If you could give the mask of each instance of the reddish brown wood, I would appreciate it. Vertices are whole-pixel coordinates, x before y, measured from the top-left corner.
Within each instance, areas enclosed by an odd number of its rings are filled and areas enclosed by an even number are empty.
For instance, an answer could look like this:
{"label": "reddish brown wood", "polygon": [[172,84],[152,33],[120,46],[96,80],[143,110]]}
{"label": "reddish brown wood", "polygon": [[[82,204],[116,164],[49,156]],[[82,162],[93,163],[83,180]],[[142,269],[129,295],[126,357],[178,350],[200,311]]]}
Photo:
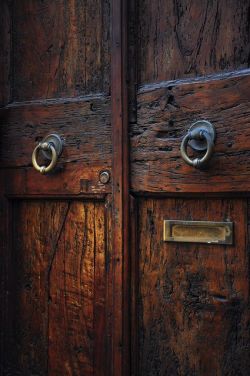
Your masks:
{"label": "reddish brown wood", "polygon": [[94,338],[94,345],[93,354],[95,362],[95,376],[104,376],[108,374],[110,366],[107,362],[107,358],[110,352],[110,348],[108,345],[107,332],[108,334],[107,325],[107,319],[106,315],[108,308],[108,303],[106,293],[108,286],[106,276],[107,271],[106,264],[108,248],[109,244],[107,238],[107,232],[108,230],[105,218],[106,212],[103,204],[95,205],[94,217],[95,225],[95,256],[94,263],[95,261],[94,286],[94,315],[93,326],[95,335]]}
{"label": "reddish brown wood", "polygon": [[10,65],[10,53],[11,47],[10,49],[11,35],[11,19],[10,10],[9,6],[8,1],[4,0],[0,4],[0,36],[1,34],[0,43],[0,52],[1,50],[0,57],[0,107],[7,104],[10,99],[10,76],[11,72]]}
{"label": "reddish brown wood", "polygon": [[107,349],[104,345],[105,341],[105,288],[105,244],[104,203],[83,203],[79,201],[48,201],[18,201],[15,206],[14,215],[15,220],[13,230],[16,236],[11,258],[12,270],[12,286],[9,296],[9,301],[13,301],[8,320],[10,324],[8,340],[5,350],[8,354],[8,361],[5,367],[4,373],[15,374],[65,374],[104,375]]}
{"label": "reddish brown wood", "polygon": [[[106,192],[111,190],[110,184],[101,184],[99,180],[99,173],[103,170],[110,170],[112,158],[111,143],[110,108],[110,99],[101,94],[100,96],[88,96],[84,98],[72,100],[42,101],[10,105],[2,109],[0,115],[2,147],[0,151],[0,158],[1,166],[8,169],[10,175],[15,176],[15,183],[12,187],[13,179],[6,175],[9,193],[30,194],[70,194]],[[65,141],[63,152],[58,162],[57,172],[48,176],[41,176],[36,172],[31,164],[31,156],[36,144],[48,134],[53,132],[58,133]],[[18,181],[21,181],[21,186],[18,186]]]}
{"label": "reddish brown wood", "polygon": [[138,323],[139,325],[138,316],[138,312],[139,274],[138,240],[138,204],[136,198],[130,195],[130,252],[131,274],[130,280],[131,286],[131,307],[130,307],[131,325],[131,376],[137,375],[138,373],[139,338],[138,331]]}
{"label": "reddish brown wood", "polygon": [[[248,375],[250,362],[249,341],[249,276],[248,243],[246,238],[247,224],[247,201],[243,199],[209,199],[191,199],[141,199],[139,207],[139,242],[138,249],[140,281],[138,299],[140,348],[139,375],[233,375]],[[171,219],[224,221],[229,220],[234,221],[234,246],[228,246],[207,244],[163,243],[163,222],[164,218]]]}
{"label": "reddish brown wood", "polygon": [[113,367],[112,365],[113,357],[113,299],[113,267],[112,256],[113,252],[112,248],[113,244],[112,238],[113,240],[112,226],[113,228],[112,217],[112,194],[108,194],[106,199],[105,206],[105,216],[106,238],[106,258],[105,262],[106,278],[106,299],[107,303],[106,312],[106,319],[107,325],[106,330],[107,336],[106,341],[106,345],[109,350],[107,353],[105,364],[110,373],[114,371],[112,371]]}
{"label": "reddish brown wood", "polygon": [[91,166],[95,164],[103,164],[103,167],[111,168],[111,138],[110,115],[110,99],[104,95],[94,96],[93,95],[69,100],[53,100],[13,104],[8,106],[1,110],[1,131],[2,143],[7,146],[1,149],[0,161],[2,167],[29,167],[31,164],[31,156],[36,144],[44,138],[49,133],[58,133],[65,140],[65,146],[60,161],[62,165],[77,163],[82,163],[82,168],[86,169],[90,160],[92,161]]}
{"label": "reddish brown wood", "polygon": [[[9,202],[6,198],[2,198],[0,204],[0,224],[1,222],[0,231],[0,255],[1,259],[0,268],[0,303],[1,307],[0,314],[0,323],[1,327],[0,334],[0,375],[4,374],[4,370],[6,363],[6,357],[8,356],[6,352],[8,338],[6,337],[5,332],[2,328],[5,328],[9,333],[9,329],[12,329],[12,324],[9,320],[9,316],[8,297],[8,291],[10,291],[10,282],[8,273],[11,263],[11,259],[8,247],[9,240],[10,242],[8,230],[12,219]],[[0,188],[1,198],[3,195],[3,183],[0,177]]]}
{"label": "reddish brown wood", "polygon": [[112,250],[113,290],[112,355],[112,370],[111,374],[119,376],[130,374],[129,345],[129,277],[128,240],[129,201],[128,170],[128,130],[127,99],[127,86],[126,82],[127,66],[127,27],[126,23],[127,15],[127,0],[112,0],[112,41],[111,54],[112,58],[111,63],[111,110],[112,132],[113,159],[112,168],[113,173],[112,184],[113,189],[112,228]]}
{"label": "reddish brown wood", "polygon": [[57,248],[57,239],[62,230],[68,204],[63,202],[51,203],[22,201],[16,203],[13,209],[13,215],[14,221],[11,234],[15,234],[13,241],[11,255],[11,268],[9,271],[11,283],[11,288],[8,295],[9,315],[9,319],[10,325],[7,338],[8,344],[6,351],[8,355],[7,359],[7,363],[4,370],[6,374],[30,374],[35,373],[39,375],[46,374],[48,366],[48,359],[47,355],[48,347],[49,294],[48,274],[51,260],[53,257],[53,248]]}
{"label": "reddish brown wood", "polygon": [[[105,369],[100,367],[100,361],[104,362],[106,350],[103,344],[105,329],[105,294],[104,261],[105,257],[103,204],[89,204],[83,205],[79,202],[71,202],[69,208],[63,230],[59,239],[56,252],[54,256],[53,265],[51,263],[50,286],[49,322],[49,367],[51,374],[63,373],[92,375],[94,373],[100,375],[104,375]],[[96,293],[96,286],[99,282],[100,290]],[[96,328],[96,315],[100,317]],[[63,341],[62,333],[66,334]],[[96,362],[99,357],[99,363]]]}
{"label": "reddish brown wood", "polygon": [[192,77],[221,71],[227,71],[249,67],[249,14],[250,0],[218,0],[214,1],[206,0],[199,1],[195,0],[138,0],[138,27],[137,32],[138,66],[138,77],[139,83],[167,80],[185,77]]}
{"label": "reddish brown wood", "polygon": [[71,0],[66,2],[62,0],[55,2],[48,1],[36,2],[26,1],[14,1],[12,6],[13,18],[13,49],[14,55],[13,68],[13,99],[19,101],[42,98],[71,97],[90,93],[109,92],[110,70],[110,52],[109,29],[110,19],[109,0],[94,0],[86,2],[79,0]]}
{"label": "reddish brown wood", "polygon": [[[100,171],[108,170],[112,176],[112,161],[110,79],[110,0],[79,1],[33,2],[26,0],[21,3],[17,1],[1,1],[1,19],[7,16],[1,28],[1,51],[0,55],[1,79],[1,137],[0,160],[1,197],[0,216],[2,222],[1,231],[1,374],[52,375],[110,375],[110,363],[107,359],[111,351],[107,325],[110,306],[107,283],[113,286],[108,274],[108,257],[111,253],[110,240],[106,234],[110,229],[108,214],[104,207],[107,193],[111,194],[111,179],[106,185],[99,182]],[[55,171],[49,175],[43,176],[35,171],[31,164],[31,155],[37,143],[48,134],[53,132],[57,133],[65,139],[65,146]]]}
{"label": "reddish brown wood", "polygon": [[[249,166],[248,161],[250,149],[249,139],[250,105],[249,87],[250,83],[249,71],[245,71],[241,74],[236,73],[228,77],[215,77],[214,81],[211,77],[200,81],[186,82],[180,81],[147,87],[138,96],[138,122],[131,125],[131,172],[132,187],[134,191],[151,192],[219,192],[246,191],[250,190],[249,181]],[[181,142],[193,122],[203,119],[208,120],[214,125],[217,133],[214,154],[206,170],[201,171],[187,165],[181,157],[180,148]]]}
{"label": "reddish brown wood", "polygon": [[[138,83],[137,93],[130,89],[130,148],[131,186],[138,209],[137,227],[132,220],[133,227],[131,248],[132,260],[132,372],[137,375],[163,376],[192,375],[248,375],[250,360],[249,337],[249,273],[248,246],[249,231],[246,198],[238,199],[229,198],[235,193],[245,197],[249,194],[249,104],[249,49],[249,1],[200,1],[137,0],[136,8],[130,7],[130,17],[137,26],[133,38],[129,37],[129,55],[130,73],[128,77]],[[233,246],[169,243],[163,243],[163,217],[170,219],[223,220],[230,218],[235,222],[235,240]],[[217,134],[214,154],[207,168],[203,172],[187,166],[180,156],[181,141],[192,123],[200,119],[210,120],[215,127]],[[213,193],[214,198],[206,199],[204,193]],[[192,193],[196,194],[197,199],[189,199]],[[135,57],[134,45],[138,53]],[[139,365],[137,361],[137,351],[139,355]],[[135,102],[138,111],[135,115]]]}

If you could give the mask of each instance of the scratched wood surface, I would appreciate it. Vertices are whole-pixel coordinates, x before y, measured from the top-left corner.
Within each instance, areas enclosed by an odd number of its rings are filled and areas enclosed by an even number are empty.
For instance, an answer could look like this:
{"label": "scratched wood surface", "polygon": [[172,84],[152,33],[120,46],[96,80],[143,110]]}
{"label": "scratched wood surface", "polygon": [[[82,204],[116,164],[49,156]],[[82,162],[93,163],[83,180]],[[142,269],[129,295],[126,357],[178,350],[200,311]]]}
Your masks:
{"label": "scratched wood surface", "polygon": [[26,1],[14,1],[11,7],[13,15],[13,54],[14,58],[13,65],[13,97],[15,101],[57,97],[68,97],[77,96],[92,92],[109,92],[110,60],[109,26],[110,20],[109,0],[96,0],[86,1],[82,0],[36,1],[24,0]]}
{"label": "scratched wood surface", "polygon": [[[109,184],[104,185],[99,182],[99,172],[105,169],[110,170],[112,158],[111,141],[110,106],[110,99],[101,94],[100,96],[91,96],[67,102],[59,101],[53,101],[35,103],[30,102],[26,104],[15,105],[3,108],[0,112],[1,136],[0,163],[8,173],[16,176],[16,182],[10,190],[22,193],[25,186],[26,193],[55,193],[59,194],[99,192],[108,190]],[[40,184],[37,184],[37,179],[40,174],[35,171],[31,162],[32,153],[37,143],[50,133],[57,133],[63,138],[64,142],[63,152],[58,161],[56,171],[48,176],[39,176]],[[41,165],[49,162],[41,158],[41,153],[38,160]],[[22,187],[18,187],[17,180],[22,180]],[[10,186],[13,179],[7,179]]]}
{"label": "scratched wood surface", "polygon": [[7,1],[4,0],[0,2],[0,36],[1,34],[0,43],[0,107],[8,103],[10,99],[10,73],[11,69],[10,64],[10,54],[11,46],[10,48],[11,39],[11,35],[10,31],[11,27],[11,21],[10,10]]}
{"label": "scratched wood surface", "polygon": [[[167,85],[160,85],[139,92],[137,96],[137,123],[131,124],[130,128],[131,142],[131,182],[133,190],[151,192],[201,192],[246,191],[250,189],[249,181],[250,173],[248,161],[250,153],[249,133],[250,111],[250,97],[249,93],[250,75],[243,73],[217,79],[207,78],[198,82],[194,81],[189,83],[177,82]],[[187,165],[181,157],[180,148],[183,139],[192,123],[202,119],[210,121],[216,129],[216,137],[214,153],[206,169],[198,170]],[[187,152],[193,159],[192,152],[189,147]],[[197,154],[200,158],[203,153]]]}
{"label": "scratched wood surface", "polygon": [[[111,148],[110,83],[110,5],[108,0],[80,1],[50,1],[34,2],[27,0],[22,2],[4,0],[1,4],[1,17],[4,21],[1,25],[0,81],[1,101],[2,107],[0,115],[1,133],[0,163],[5,170],[7,189],[12,194],[57,194],[104,193],[111,191],[110,184],[104,185],[99,182],[99,175],[102,170],[111,169],[112,153]],[[31,162],[31,155],[37,143],[50,133],[58,133],[65,141],[64,149],[53,174],[44,178],[34,171]],[[40,157],[40,164],[47,162]]]}
{"label": "scratched wood surface", "polygon": [[[249,270],[247,228],[249,219],[247,215],[247,202],[243,199],[210,199],[180,199],[140,199],[138,224],[139,288],[139,374],[145,376],[209,375],[248,376],[250,362],[249,333]],[[173,219],[225,221],[230,220],[234,222],[234,245],[230,246],[202,244],[168,243],[163,241],[163,218]]]}
{"label": "scratched wood surface", "polygon": [[250,4],[249,0],[204,0],[200,1],[194,0],[177,0],[173,1],[165,0],[138,0],[138,33],[138,80],[139,84],[156,81],[169,80],[186,77],[192,77],[217,72],[221,72],[249,67],[249,50],[250,46],[249,35],[249,8]]}
{"label": "scratched wood surface", "polygon": [[[146,376],[221,376],[248,375],[250,362],[249,333],[249,204],[246,199],[226,199],[224,194],[240,193],[242,198],[250,193],[248,160],[250,155],[249,132],[250,65],[249,18],[250,1],[238,0],[199,1],[191,0],[137,0],[135,10],[132,6],[130,19],[135,19],[134,38],[130,37],[130,99],[130,173],[131,189],[135,196],[131,243],[132,265],[132,366],[135,374]],[[163,243],[163,218],[176,219],[222,221],[231,219],[235,226],[234,244],[230,246]],[[214,153],[206,169],[197,170],[185,164],[180,153],[181,142],[193,122],[204,119],[214,124],[217,133]],[[206,193],[214,195],[211,199],[204,197]],[[196,199],[190,199],[192,193],[196,193]],[[191,157],[194,152],[188,148]]]}
{"label": "scratched wood surface", "polygon": [[[110,0],[11,1],[3,0],[0,4],[0,80],[1,130],[0,165],[1,194],[0,213],[3,224],[3,238],[1,242],[1,320],[0,340],[1,352],[0,373],[6,375],[110,375],[110,363],[111,333],[107,334],[107,305],[112,306],[112,278],[107,276],[107,266],[112,255],[106,258],[107,249],[105,195],[111,192],[111,180],[106,185],[100,182],[99,175],[102,170],[111,170],[112,159],[110,81]],[[53,173],[43,176],[34,170],[31,163],[32,153],[37,143],[50,133],[58,133],[64,140],[63,152]],[[110,295],[107,299],[107,279],[110,285]],[[39,163],[44,164],[44,159],[39,155]]]}
{"label": "scratched wood surface", "polygon": [[[6,350],[8,361],[5,372],[10,375],[43,375],[47,374],[52,375],[104,375],[103,363],[105,359],[105,247],[104,204],[96,202],[64,201],[34,201],[17,201],[14,207],[14,217],[13,230],[15,234],[11,255],[12,265],[9,316],[9,335]],[[98,354],[97,361],[93,362],[94,352]]]}

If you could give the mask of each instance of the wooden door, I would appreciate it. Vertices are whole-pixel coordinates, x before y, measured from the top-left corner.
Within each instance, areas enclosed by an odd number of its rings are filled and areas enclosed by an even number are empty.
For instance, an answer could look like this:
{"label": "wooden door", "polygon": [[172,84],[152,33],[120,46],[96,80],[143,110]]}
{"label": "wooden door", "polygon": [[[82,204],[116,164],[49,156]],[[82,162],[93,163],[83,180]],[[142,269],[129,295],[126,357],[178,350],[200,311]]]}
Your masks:
{"label": "wooden door", "polygon": [[[123,183],[119,184],[121,164],[119,150],[122,141],[119,137],[120,115],[118,101],[122,102],[121,74],[116,67],[121,57],[121,24],[118,20],[122,10],[121,2],[117,1],[111,6],[110,0],[72,1],[2,1],[0,6],[1,32],[1,224],[1,374],[6,375],[121,375],[123,349],[121,344],[122,332],[122,280],[123,256],[122,252],[123,232],[120,219],[124,211],[120,198],[124,194]],[[54,170],[44,176],[35,170],[30,160],[35,146],[51,133],[56,133],[64,140],[63,151]],[[47,164],[39,151],[37,158],[40,165]],[[111,111],[111,89],[114,110]]]}
{"label": "wooden door", "polygon": [[[131,227],[133,252],[132,261],[132,353],[134,374],[146,376],[203,375],[249,375],[250,360],[249,335],[249,259],[250,123],[249,16],[250,2],[245,0],[218,0],[212,1],[180,0],[137,0],[135,6],[131,3],[130,14],[130,103],[131,190],[134,197],[131,212],[134,219]],[[208,244],[191,242],[164,242],[163,220],[234,222],[233,244]],[[193,123],[203,119],[212,123],[216,131],[215,152],[205,169],[199,169],[187,165],[181,156],[180,149],[181,143]],[[188,148],[187,152],[192,156],[192,151]]]}
{"label": "wooden door", "polygon": [[[249,170],[248,166],[249,146],[249,1],[238,0],[196,1],[145,0],[10,1],[1,1],[1,155],[1,353],[1,374],[6,375],[170,375],[248,375],[250,363],[249,354]],[[163,220],[221,222],[233,224],[233,244],[211,244],[164,241]],[[180,145],[191,124],[200,120],[211,121],[216,131],[215,151],[205,170],[188,166],[181,157]],[[64,139],[63,152],[52,174],[42,175],[32,167],[31,156],[37,143],[50,133],[56,133]]]}

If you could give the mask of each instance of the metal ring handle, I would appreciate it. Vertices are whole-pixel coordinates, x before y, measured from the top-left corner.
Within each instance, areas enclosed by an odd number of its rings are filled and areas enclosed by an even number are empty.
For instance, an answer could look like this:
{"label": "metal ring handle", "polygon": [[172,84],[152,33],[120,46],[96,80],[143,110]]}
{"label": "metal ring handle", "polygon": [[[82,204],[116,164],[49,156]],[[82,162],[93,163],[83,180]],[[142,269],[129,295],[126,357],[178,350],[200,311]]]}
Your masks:
{"label": "metal ring handle", "polygon": [[[210,134],[204,129],[195,129],[193,130],[188,132],[188,133],[183,139],[181,145],[180,152],[181,150],[181,155],[185,162],[189,165],[196,168],[201,168],[205,166],[211,157],[213,152],[214,146],[213,140]],[[187,154],[187,150],[188,142],[191,140],[206,140],[206,142],[207,146],[205,155],[201,158],[197,158],[193,159],[189,158]]]}
{"label": "metal ring handle", "polygon": [[[32,162],[33,166],[36,170],[42,174],[45,174],[51,171],[52,171],[56,164],[58,159],[58,155],[52,143],[48,142],[41,142],[43,143],[39,143],[35,148],[32,154]],[[46,151],[50,151],[52,155],[51,161],[49,165],[47,166],[39,166],[37,162],[37,158],[38,152],[41,150]]]}

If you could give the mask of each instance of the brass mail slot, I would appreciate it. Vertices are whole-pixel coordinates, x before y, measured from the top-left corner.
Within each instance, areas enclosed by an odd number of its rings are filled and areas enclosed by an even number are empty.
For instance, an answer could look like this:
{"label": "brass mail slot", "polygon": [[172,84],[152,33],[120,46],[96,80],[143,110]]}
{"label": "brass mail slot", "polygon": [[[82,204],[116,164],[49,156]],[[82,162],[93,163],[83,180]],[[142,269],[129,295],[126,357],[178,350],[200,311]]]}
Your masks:
{"label": "brass mail slot", "polygon": [[223,244],[232,244],[233,240],[233,222],[221,222],[199,221],[193,221],[171,220],[164,220],[164,232],[163,236],[165,241],[170,242],[187,242],[200,243]]}

